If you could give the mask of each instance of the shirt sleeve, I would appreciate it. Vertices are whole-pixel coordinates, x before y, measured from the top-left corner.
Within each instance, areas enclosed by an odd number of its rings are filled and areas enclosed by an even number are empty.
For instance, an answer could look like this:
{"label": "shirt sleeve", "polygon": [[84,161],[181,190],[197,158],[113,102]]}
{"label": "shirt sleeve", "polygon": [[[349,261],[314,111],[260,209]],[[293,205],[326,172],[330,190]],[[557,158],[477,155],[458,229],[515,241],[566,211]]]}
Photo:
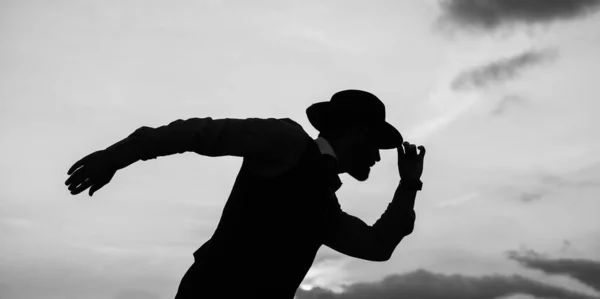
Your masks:
{"label": "shirt sleeve", "polygon": [[391,203],[381,217],[371,226],[367,225],[364,221],[343,211],[337,203],[329,223],[324,244],[337,251],[353,257],[373,261],[384,261],[388,260],[396,247],[404,237],[411,234],[414,228],[414,224],[416,217],[413,207],[415,195],[416,191],[406,190],[398,188]]}
{"label": "shirt sleeve", "polygon": [[289,156],[302,139],[302,129],[298,124],[289,119],[268,118],[268,119],[257,118],[237,119],[233,118],[215,119],[208,117],[204,118],[179,119],[167,125],[156,128],[144,126],[138,129],[128,137],[137,146],[139,159],[144,160],[154,159],[157,157],[190,151],[198,154],[212,157],[227,156],[233,156],[257,159],[263,161],[279,160]]}

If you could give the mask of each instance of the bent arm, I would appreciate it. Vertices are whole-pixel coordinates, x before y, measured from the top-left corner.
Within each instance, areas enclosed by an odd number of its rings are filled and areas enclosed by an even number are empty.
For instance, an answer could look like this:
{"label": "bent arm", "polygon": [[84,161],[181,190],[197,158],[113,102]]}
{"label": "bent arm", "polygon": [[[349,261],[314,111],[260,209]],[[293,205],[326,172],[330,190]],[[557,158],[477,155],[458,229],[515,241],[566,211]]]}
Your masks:
{"label": "bent arm", "polygon": [[273,118],[263,119],[258,118],[236,119],[231,118],[217,119],[207,118],[192,118],[185,120],[179,119],[161,127],[155,128],[144,126],[139,128],[126,138],[106,149],[112,154],[114,166],[119,170],[139,160],[144,161],[162,156],[184,153],[189,151],[210,157],[227,156],[252,157],[259,159],[275,159],[277,154],[276,148],[288,143],[290,136],[290,130],[297,130],[296,123],[288,119],[277,119]]}
{"label": "bent arm", "polygon": [[404,237],[411,234],[414,228],[414,224],[416,217],[414,210],[414,202],[417,191],[407,189],[400,186],[396,189],[393,199],[381,217],[371,227],[358,218],[348,214],[339,209],[331,220],[326,239],[324,244],[337,251],[353,257],[373,261],[388,261],[396,247]]}

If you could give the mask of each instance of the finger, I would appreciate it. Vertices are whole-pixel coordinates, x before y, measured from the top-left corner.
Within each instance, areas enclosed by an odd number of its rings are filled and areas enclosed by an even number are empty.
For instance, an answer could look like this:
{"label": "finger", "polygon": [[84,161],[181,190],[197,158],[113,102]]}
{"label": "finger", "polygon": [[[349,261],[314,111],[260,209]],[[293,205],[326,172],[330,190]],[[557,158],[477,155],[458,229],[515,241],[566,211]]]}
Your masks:
{"label": "finger", "polygon": [[65,185],[69,185],[75,183],[75,185],[81,181],[84,174],[84,168],[79,168],[65,181]]}
{"label": "finger", "polygon": [[67,174],[69,175],[75,170],[81,166],[82,166],[85,161],[89,156],[87,156],[81,159],[71,166],[71,168],[69,169]]}
{"label": "finger", "polygon": [[71,194],[75,195],[78,194],[86,189],[92,185],[92,181],[91,179],[87,179],[87,180],[75,188],[71,191]]}
{"label": "finger", "polygon": [[416,156],[417,154],[416,150],[416,146],[413,144],[408,143],[410,142],[405,142],[406,154],[410,156]]}
{"label": "finger", "polygon": [[422,159],[425,155],[426,151],[425,147],[421,145],[422,146],[417,147],[421,150],[420,151],[419,155]]}
{"label": "finger", "polygon": [[98,185],[99,186],[98,184],[94,184],[94,185],[90,187],[89,194],[89,196],[92,196],[94,192],[95,192],[99,189]]}
{"label": "finger", "polygon": [[89,191],[89,195],[91,196],[98,190],[104,186],[104,184],[95,184],[92,186],[91,187]]}
{"label": "finger", "polygon": [[401,157],[405,155],[404,150],[402,145],[400,145],[397,147],[398,155]]}
{"label": "finger", "polygon": [[90,179],[86,179],[79,182],[72,184],[69,188],[69,189],[72,195],[80,192],[78,190],[82,188],[82,186]]}

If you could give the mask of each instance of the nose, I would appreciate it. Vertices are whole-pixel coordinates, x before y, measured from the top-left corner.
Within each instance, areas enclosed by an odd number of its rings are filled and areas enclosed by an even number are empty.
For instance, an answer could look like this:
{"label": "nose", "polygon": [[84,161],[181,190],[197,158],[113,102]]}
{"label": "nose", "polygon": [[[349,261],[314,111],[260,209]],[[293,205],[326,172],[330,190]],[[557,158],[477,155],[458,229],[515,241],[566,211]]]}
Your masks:
{"label": "nose", "polygon": [[379,149],[377,148],[372,148],[371,155],[371,161],[373,161],[373,164],[380,161],[380,156]]}

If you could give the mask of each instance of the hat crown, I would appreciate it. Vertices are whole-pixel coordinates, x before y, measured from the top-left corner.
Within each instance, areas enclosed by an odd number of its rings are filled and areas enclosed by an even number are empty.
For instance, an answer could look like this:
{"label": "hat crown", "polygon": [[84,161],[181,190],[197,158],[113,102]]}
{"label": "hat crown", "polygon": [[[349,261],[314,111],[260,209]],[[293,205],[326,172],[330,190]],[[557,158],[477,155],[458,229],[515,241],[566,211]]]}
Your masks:
{"label": "hat crown", "polygon": [[376,123],[385,122],[385,105],[376,96],[366,91],[349,89],[341,91],[334,94],[330,101],[341,120],[348,123]]}
{"label": "hat crown", "polygon": [[374,130],[369,130],[373,135],[373,139],[379,149],[390,149],[395,148],[401,145],[403,141],[402,136],[397,129],[385,120],[385,106],[376,96],[368,92],[360,90],[344,90],[334,94],[330,101],[315,103],[306,109],[306,113],[311,124],[320,132],[328,131],[333,132],[356,125],[366,125]]}

